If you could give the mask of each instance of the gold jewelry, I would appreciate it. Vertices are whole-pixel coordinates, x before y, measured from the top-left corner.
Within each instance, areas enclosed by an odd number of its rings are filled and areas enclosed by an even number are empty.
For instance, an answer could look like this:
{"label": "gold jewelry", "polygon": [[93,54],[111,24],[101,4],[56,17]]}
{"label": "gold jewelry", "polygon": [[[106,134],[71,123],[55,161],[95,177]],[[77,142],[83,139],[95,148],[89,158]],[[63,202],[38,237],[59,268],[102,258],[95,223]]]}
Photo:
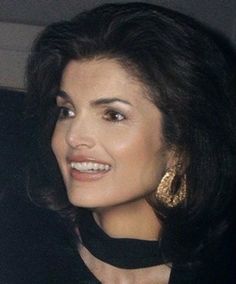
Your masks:
{"label": "gold jewelry", "polygon": [[178,205],[182,202],[183,202],[186,197],[186,191],[187,193],[186,186],[186,175],[180,176],[179,177],[180,180],[179,183],[175,182],[175,185],[179,187],[175,193],[174,188],[174,180],[177,179],[177,171],[179,168],[179,166],[175,166],[167,170],[160,183],[157,188],[155,196],[156,196],[157,200],[158,200],[166,206],[172,208]]}

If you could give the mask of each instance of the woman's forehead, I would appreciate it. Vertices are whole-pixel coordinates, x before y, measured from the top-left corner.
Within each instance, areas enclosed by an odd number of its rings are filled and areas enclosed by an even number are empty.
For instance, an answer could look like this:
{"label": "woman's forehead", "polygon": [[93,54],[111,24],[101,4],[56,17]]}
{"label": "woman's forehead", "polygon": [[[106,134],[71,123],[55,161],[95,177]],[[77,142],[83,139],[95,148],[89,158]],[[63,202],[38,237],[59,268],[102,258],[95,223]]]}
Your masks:
{"label": "woman's forehead", "polygon": [[65,92],[69,95],[73,96],[73,94],[80,94],[84,91],[93,93],[95,97],[96,96],[115,97],[119,95],[120,99],[128,97],[130,98],[134,97],[135,100],[146,99],[144,100],[150,99],[148,93],[146,85],[142,82],[136,77],[135,77],[116,60],[115,59],[99,58],[100,59],[86,60],[76,60],[70,61],[64,70],[60,86],[60,89]]}

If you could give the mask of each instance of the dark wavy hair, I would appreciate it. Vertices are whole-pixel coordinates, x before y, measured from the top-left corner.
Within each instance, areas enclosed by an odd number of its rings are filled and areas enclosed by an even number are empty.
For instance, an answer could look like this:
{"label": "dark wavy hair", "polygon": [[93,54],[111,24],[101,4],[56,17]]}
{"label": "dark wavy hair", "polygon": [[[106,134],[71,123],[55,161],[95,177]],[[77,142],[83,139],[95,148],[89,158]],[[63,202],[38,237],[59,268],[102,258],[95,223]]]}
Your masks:
{"label": "dark wavy hair", "polygon": [[115,59],[134,76],[144,84],[150,97],[163,115],[163,133],[166,144],[180,151],[188,162],[185,168],[187,179],[187,199],[185,203],[175,208],[165,208],[152,199],[151,203],[155,211],[163,223],[161,242],[163,253],[168,261],[182,263],[196,263],[218,248],[230,222],[231,210],[234,202],[236,150],[236,111],[234,78],[232,59],[226,56],[219,41],[214,39],[210,32],[190,18],[179,13],[159,6],[141,3],[128,3],[126,4],[107,4],[81,13],[70,21],[64,21],[50,25],[36,39],[28,62],[27,75],[28,90],[27,123],[31,123],[31,132],[28,136],[29,158],[31,158],[29,176],[29,191],[33,200],[71,216],[76,212],[76,208],[69,204],[63,182],[50,146],[52,133],[57,119],[58,111],[55,102],[64,68],[72,60],[88,60],[101,57]]}

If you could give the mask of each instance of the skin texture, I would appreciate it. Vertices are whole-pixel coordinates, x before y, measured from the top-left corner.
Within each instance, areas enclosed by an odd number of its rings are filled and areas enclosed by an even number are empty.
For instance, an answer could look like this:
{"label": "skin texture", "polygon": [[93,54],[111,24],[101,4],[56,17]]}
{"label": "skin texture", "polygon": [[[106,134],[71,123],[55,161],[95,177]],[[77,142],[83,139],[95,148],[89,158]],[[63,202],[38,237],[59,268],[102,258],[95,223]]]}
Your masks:
{"label": "skin texture", "polygon": [[[161,113],[157,108],[148,98],[143,85],[132,77],[117,61],[109,59],[97,59],[88,61],[71,61],[67,66],[64,71],[61,83],[62,96],[57,96],[57,103],[61,110],[52,139],[52,148],[58,162],[66,187],[70,202],[76,206],[91,208],[99,225],[108,233],[113,236],[121,236],[151,239],[156,239],[160,228],[153,210],[146,201],[145,197],[154,191],[170,162],[170,153],[166,148],[163,142],[161,127]],[[100,161],[110,165],[110,169],[99,178],[91,179],[92,174],[87,174],[82,181],[72,177],[70,161],[78,158],[83,161]],[[101,101],[101,99],[116,100],[111,102]]]}

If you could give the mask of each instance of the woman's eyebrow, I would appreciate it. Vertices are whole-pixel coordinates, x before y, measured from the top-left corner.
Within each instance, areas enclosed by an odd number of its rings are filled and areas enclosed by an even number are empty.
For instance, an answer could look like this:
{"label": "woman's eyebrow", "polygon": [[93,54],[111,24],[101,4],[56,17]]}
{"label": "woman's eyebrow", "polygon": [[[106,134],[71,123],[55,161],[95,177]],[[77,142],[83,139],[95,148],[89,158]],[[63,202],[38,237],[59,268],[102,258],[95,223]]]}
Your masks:
{"label": "woman's eyebrow", "polygon": [[58,97],[61,97],[65,99],[70,99],[69,95],[64,91],[60,90],[57,94]]}
{"label": "woman's eyebrow", "polygon": [[[129,101],[115,97],[110,97],[112,98],[100,98],[96,100],[92,100],[90,103],[91,106],[96,106],[101,105],[110,104],[118,102],[123,103],[127,105],[133,106]],[[60,97],[68,101],[71,101],[71,99],[69,95],[64,91],[60,90],[57,95],[57,97]]]}
{"label": "woman's eyebrow", "polygon": [[59,97],[65,100],[65,101],[72,102],[72,101],[69,95],[64,91],[60,90],[57,94],[56,98],[57,97]]}
{"label": "woman's eyebrow", "polygon": [[132,105],[129,101],[115,97],[111,97],[113,98],[101,98],[93,101],[92,100],[90,104],[93,106],[96,106],[106,104],[111,104],[117,102],[119,102],[132,106]]}

